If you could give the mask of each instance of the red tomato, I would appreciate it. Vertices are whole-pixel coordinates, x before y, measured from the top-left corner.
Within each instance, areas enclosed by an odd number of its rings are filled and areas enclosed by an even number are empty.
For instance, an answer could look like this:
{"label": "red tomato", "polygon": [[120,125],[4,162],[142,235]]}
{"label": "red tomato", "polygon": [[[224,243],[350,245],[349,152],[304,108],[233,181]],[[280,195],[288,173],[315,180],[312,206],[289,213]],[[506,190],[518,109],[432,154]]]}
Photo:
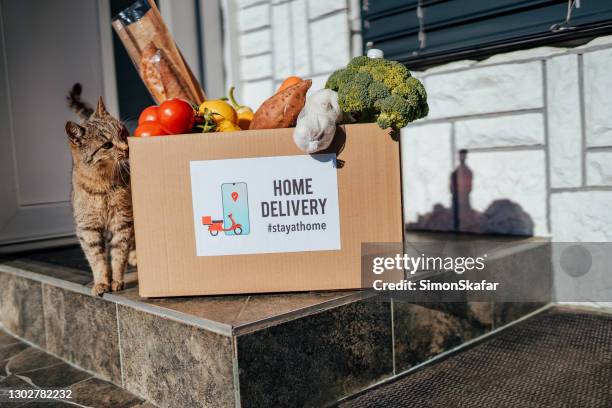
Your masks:
{"label": "red tomato", "polygon": [[158,122],[172,134],[179,134],[189,132],[193,127],[195,119],[194,111],[191,105],[187,102],[181,99],[175,98],[164,101],[159,107],[158,114]]}
{"label": "red tomato", "polygon": [[141,137],[160,136],[169,134],[167,130],[159,123],[154,121],[144,121],[139,125],[135,131],[134,136]]}
{"label": "red tomato", "polygon": [[138,125],[139,125],[146,121],[158,121],[158,113],[159,107],[157,106],[150,106],[146,108],[145,108],[140,115],[138,121]]}

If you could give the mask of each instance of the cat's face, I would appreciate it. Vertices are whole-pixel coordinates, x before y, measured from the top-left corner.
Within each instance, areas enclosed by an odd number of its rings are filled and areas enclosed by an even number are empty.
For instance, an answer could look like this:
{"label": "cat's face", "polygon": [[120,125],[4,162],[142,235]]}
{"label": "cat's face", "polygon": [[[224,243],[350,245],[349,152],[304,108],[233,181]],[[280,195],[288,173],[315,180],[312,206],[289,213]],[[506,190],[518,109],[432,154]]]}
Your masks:
{"label": "cat's face", "polygon": [[102,98],[100,98],[95,113],[82,126],[70,121],[66,123],[66,130],[75,163],[101,171],[110,171],[116,166],[126,165],[128,158],[127,129],[121,122],[112,116],[106,110]]}

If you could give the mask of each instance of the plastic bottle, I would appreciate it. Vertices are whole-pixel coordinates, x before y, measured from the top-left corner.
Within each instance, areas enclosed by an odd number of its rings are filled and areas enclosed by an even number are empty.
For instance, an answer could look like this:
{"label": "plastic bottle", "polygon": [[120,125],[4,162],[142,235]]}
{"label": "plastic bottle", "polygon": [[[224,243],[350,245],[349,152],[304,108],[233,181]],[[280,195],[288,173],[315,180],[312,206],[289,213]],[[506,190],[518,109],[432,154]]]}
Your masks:
{"label": "plastic bottle", "polygon": [[374,48],[367,50],[367,57],[372,58],[384,58],[384,53],[382,50]]}

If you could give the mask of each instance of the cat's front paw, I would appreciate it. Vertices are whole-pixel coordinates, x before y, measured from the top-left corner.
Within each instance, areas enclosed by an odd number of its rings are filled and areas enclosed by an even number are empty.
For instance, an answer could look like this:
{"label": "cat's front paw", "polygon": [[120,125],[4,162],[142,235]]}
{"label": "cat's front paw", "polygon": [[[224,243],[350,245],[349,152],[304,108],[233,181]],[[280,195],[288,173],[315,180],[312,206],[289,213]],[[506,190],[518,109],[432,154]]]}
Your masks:
{"label": "cat's front paw", "polygon": [[111,283],[111,291],[114,292],[120,291],[124,289],[124,285],[125,287],[124,281],[114,281],[114,279]]}
{"label": "cat's front paw", "polygon": [[105,292],[110,292],[111,288],[109,284],[105,283],[96,283],[92,288],[92,295],[97,296],[102,296]]}

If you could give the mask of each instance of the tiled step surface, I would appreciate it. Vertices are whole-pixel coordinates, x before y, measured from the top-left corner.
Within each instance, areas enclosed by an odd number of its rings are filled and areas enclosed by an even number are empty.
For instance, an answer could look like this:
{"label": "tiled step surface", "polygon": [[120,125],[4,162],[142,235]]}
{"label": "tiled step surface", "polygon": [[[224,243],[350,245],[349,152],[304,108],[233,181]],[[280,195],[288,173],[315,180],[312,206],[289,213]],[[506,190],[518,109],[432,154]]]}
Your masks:
{"label": "tiled step surface", "polygon": [[[0,260],[0,319],[4,329],[69,362],[160,406],[219,407],[272,407],[323,406],[398,374],[439,354],[485,334],[548,303],[505,303],[485,302],[420,304],[373,300],[360,291],[242,296],[225,296],[155,299],[140,299],[134,282],[123,292],[96,298],[89,295],[89,271],[77,247]],[[525,273],[543,273],[546,253],[535,255],[531,267],[521,269]]]}
{"label": "tiled step surface", "polygon": [[[113,384],[95,377],[91,374],[66,363],[62,360],[31,346],[4,332],[0,331],[0,406],[11,407],[98,407],[131,408],[154,408],[151,404]],[[60,399],[32,399],[11,397],[8,393],[8,389],[19,390],[42,389],[65,389],[70,391],[70,398]]]}

